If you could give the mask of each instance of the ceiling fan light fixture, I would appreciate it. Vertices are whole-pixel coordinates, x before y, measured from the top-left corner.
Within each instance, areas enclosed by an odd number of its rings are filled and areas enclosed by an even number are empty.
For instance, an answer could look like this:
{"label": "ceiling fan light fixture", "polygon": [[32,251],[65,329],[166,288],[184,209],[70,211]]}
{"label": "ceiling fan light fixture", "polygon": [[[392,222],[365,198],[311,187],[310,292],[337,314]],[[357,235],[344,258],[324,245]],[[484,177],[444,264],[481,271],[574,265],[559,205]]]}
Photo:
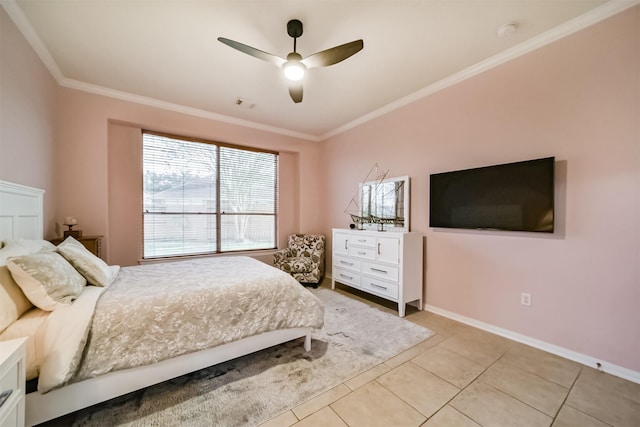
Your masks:
{"label": "ceiling fan light fixture", "polygon": [[288,61],[283,67],[285,76],[290,80],[297,81],[301,80],[304,76],[306,67],[302,64],[296,61]]}
{"label": "ceiling fan light fixture", "polygon": [[302,59],[301,55],[295,52],[291,52],[287,57],[287,62],[283,66],[284,74],[288,79],[293,81],[297,81],[301,80],[304,76],[306,69],[305,65],[300,62]]}
{"label": "ceiling fan light fixture", "polygon": [[[244,53],[282,68],[284,74],[289,81],[288,86],[291,99],[296,103],[302,102],[303,96],[303,86],[301,81],[304,77],[307,69],[319,67],[324,67],[336,64],[350,57],[363,49],[364,44],[362,39],[356,40],[315,53],[303,59],[303,58],[296,50],[296,41],[303,33],[303,29],[302,22],[294,18],[287,23],[287,31],[289,36],[293,38],[293,52],[289,53],[286,59],[224,37],[218,37],[218,41],[232,48]],[[242,99],[239,103],[236,101],[237,106],[245,103]]]}

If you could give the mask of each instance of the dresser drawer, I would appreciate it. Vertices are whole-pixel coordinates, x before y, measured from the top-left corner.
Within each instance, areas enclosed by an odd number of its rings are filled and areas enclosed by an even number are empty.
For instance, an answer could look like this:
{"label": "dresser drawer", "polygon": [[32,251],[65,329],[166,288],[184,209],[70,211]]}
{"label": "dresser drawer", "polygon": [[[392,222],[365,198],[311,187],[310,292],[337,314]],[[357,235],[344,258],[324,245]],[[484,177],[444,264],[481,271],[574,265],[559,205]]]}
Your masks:
{"label": "dresser drawer", "polygon": [[5,372],[4,368],[0,378],[0,392],[7,390],[16,390],[20,389],[19,378],[19,364],[13,364],[7,367]]}
{"label": "dresser drawer", "polygon": [[16,427],[20,426],[20,409],[18,405],[14,404],[9,408],[7,406],[7,413],[4,412],[5,407],[7,405],[7,401],[5,401],[5,405],[4,404],[0,413],[0,427]]}
{"label": "dresser drawer", "polygon": [[359,290],[396,303],[398,307],[398,315],[404,318],[406,303],[417,302],[417,307],[422,308],[424,276],[423,257],[424,236],[416,232],[392,231],[357,230],[334,228],[332,232],[333,241],[332,256],[333,273],[331,287],[335,289],[338,282],[347,287],[352,287]]}
{"label": "dresser drawer", "polygon": [[397,267],[389,266],[367,262],[362,262],[362,273],[365,274],[375,276],[387,280],[397,282],[399,279],[399,270]]}
{"label": "dresser drawer", "polygon": [[339,256],[334,256],[334,262],[335,266],[340,268],[357,272],[360,272],[361,266],[361,261],[343,257]]}
{"label": "dresser drawer", "polygon": [[349,241],[350,245],[357,246],[367,247],[371,248],[375,248],[376,244],[376,236],[356,235],[351,235]]}
{"label": "dresser drawer", "polygon": [[396,301],[398,297],[398,287],[397,283],[389,282],[375,278],[367,277],[362,276],[361,281],[361,285],[364,290],[382,297]]}
{"label": "dresser drawer", "polygon": [[339,282],[345,284],[358,288],[360,288],[360,274],[351,271],[336,267],[334,267],[333,272],[334,277],[333,278],[334,280]]}
{"label": "dresser drawer", "polygon": [[0,392],[10,391],[11,392],[0,408],[0,427],[19,427],[24,425],[25,375],[25,368],[24,364],[25,356],[25,346],[26,338],[19,338],[0,342]]}
{"label": "dresser drawer", "polygon": [[365,259],[375,260],[376,256],[376,252],[375,247],[371,248],[360,247],[350,246],[348,250],[348,255],[357,257]]}

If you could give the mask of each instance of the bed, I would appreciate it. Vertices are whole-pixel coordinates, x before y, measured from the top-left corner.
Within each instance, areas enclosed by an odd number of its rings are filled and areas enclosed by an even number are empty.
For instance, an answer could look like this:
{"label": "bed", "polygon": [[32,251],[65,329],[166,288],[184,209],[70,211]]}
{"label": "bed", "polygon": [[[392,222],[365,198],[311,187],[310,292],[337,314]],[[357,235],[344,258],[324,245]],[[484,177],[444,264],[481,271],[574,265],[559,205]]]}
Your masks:
{"label": "bed", "polygon": [[[0,341],[23,333],[27,336],[27,377],[38,376],[38,390],[26,395],[26,425],[34,425],[166,380],[291,340],[303,338],[305,351],[311,348],[311,331],[323,325],[323,308],[319,300],[286,273],[251,258],[230,256],[121,268],[111,266],[102,270],[108,279],[106,285],[86,274],[81,265],[70,262],[83,275],[91,278],[75,297],[72,304],[57,304],[52,311],[30,307],[0,333]],[[42,190],[0,181],[0,241],[26,246],[26,242],[43,242]],[[27,256],[7,260],[16,279],[16,263]],[[65,253],[61,249],[43,248],[42,257],[55,257],[46,251]]]}

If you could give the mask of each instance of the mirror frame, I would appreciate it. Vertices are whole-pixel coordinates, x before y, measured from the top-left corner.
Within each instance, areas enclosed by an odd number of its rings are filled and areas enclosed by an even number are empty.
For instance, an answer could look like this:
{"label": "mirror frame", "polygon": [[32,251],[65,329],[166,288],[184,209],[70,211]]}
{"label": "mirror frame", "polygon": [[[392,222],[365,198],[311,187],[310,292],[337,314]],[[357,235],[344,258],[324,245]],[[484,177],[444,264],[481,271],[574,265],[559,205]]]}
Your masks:
{"label": "mirror frame", "polygon": [[[402,183],[402,197],[403,223],[382,221],[368,222],[363,222],[360,228],[366,230],[387,231],[408,232],[410,229],[410,180],[409,176],[387,178],[380,181],[368,181],[360,183],[359,188],[359,193],[360,211],[361,217],[369,217],[370,212],[365,212],[365,206],[369,206],[369,202],[365,203],[364,197],[365,195],[364,188],[368,187],[381,189],[381,185],[389,183]],[[376,193],[373,199],[377,200],[383,196],[381,193]],[[395,199],[398,200],[397,194]]]}

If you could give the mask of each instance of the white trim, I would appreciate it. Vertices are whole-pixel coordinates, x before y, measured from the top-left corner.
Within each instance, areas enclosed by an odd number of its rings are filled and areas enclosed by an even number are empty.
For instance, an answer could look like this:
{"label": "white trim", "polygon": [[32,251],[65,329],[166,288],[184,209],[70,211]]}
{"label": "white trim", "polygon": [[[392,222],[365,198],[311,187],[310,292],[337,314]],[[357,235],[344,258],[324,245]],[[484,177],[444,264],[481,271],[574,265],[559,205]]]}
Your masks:
{"label": "white trim", "polygon": [[559,356],[602,371],[621,378],[640,384],[640,373],[602,360],[592,356],[587,355],[553,344],[530,337],[505,329],[471,318],[428,304],[426,304],[424,310],[495,334],[539,349]]}
{"label": "white trim", "polygon": [[463,81],[481,73],[574,33],[632,7],[640,3],[640,0],[611,0],[606,3],[539,35],[463,70],[400,99],[384,106],[322,135],[312,135],[241,119],[129,93],[71,79],[64,77],[59,67],[15,0],[2,0],[0,3],[23,34],[52,75],[61,86],[148,106],[268,132],[319,142],[346,131]]}
{"label": "white trim", "polygon": [[63,74],[49,51],[40,38],[38,34],[28,20],[20,7],[15,0],[2,0],[0,3],[12,20],[22,33],[50,73],[59,84],[63,78]]}
{"label": "white trim", "polygon": [[321,136],[322,141],[379,117],[475,76],[509,61],[524,55],[610,17],[640,3],[640,0],[612,0],[606,3],[539,35],[495,55],[400,99],[395,101],[356,119]]}
{"label": "white trim", "polygon": [[67,78],[62,78],[57,81],[61,86],[77,90],[147,106],[211,120],[217,121],[254,129],[317,142],[321,140],[320,137],[260,123],[194,108],[122,91],[116,90],[93,84]]}
{"label": "white trim", "polygon": [[27,40],[45,66],[60,86],[138,104],[207,119],[254,129],[317,142],[321,140],[319,136],[299,132],[220,114],[134,94],[72,79],[65,77],[51,54],[15,0],[2,0],[0,3]]}

